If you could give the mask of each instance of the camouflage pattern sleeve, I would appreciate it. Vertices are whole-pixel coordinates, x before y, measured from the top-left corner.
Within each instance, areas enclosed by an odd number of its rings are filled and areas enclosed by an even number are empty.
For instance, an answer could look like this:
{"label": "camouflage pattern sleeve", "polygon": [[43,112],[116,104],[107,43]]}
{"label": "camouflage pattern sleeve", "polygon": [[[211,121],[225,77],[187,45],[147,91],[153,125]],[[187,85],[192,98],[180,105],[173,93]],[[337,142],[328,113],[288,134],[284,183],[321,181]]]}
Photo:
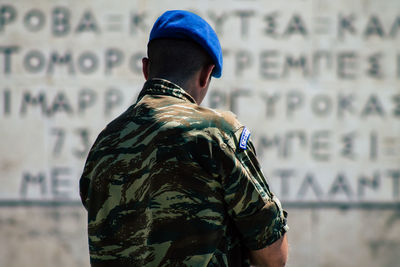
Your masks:
{"label": "camouflage pattern sleeve", "polygon": [[240,148],[241,136],[247,129],[242,126],[234,132],[233,136],[229,140],[225,151],[228,160],[223,168],[225,172],[223,183],[225,194],[225,199],[230,217],[234,220],[235,224],[242,236],[242,242],[251,250],[255,250],[264,248],[276,241],[289,229],[286,223],[287,214],[282,208],[280,202],[276,196],[271,192],[259,165],[253,144],[250,139],[246,140],[245,148]]}

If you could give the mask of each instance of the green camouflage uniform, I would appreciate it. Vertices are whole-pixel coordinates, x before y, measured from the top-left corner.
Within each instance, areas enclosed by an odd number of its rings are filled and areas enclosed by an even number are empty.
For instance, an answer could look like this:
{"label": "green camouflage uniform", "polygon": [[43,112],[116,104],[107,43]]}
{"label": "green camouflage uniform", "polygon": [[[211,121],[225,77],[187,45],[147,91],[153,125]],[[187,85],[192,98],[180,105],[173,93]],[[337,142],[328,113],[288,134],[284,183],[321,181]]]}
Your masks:
{"label": "green camouflage uniform", "polygon": [[165,80],[155,78],[145,83],[136,103],[108,125],[99,135],[89,154],[80,183],[81,200],[88,211],[88,231],[91,262],[95,266],[248,266],[248,251],[264,248],[280,238],[286,231],[286,213],[282,210],[279,200],[271,193],[260,169],[252,142],[245,139],[244,148],[240,148],[239,144],[244,128],[230,112],[221,112],[198,106],[192,97],[179,87]]}

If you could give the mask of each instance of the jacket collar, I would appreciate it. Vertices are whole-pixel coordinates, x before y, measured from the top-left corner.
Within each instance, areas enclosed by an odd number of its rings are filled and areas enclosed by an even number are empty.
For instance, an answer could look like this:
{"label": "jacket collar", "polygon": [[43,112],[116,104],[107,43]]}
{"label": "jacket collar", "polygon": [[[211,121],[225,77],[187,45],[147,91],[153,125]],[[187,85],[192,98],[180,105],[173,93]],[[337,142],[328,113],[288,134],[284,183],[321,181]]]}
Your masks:
{"label": "jacket collar", "polygon": [[167,80],[159,78],[154,78],[145,82],[144,86],[139,95],[138,98],[137,102],[139,102],[144,96],[145,95],[164,95],[171,96],[187,101],[194,103],[196,103],[192,96],[191,96],[183,89],[179,86]]}

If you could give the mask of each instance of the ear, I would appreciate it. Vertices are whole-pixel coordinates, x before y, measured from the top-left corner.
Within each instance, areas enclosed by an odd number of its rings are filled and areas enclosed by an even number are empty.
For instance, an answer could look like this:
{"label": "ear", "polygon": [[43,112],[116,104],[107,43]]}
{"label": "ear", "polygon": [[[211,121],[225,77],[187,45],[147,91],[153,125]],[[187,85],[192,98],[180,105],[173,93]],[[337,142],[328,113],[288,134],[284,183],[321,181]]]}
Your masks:
{"label": "ear", "polygon": [[208,84],[210,80],[212,72],[215,66],[214,64],[209,64],[211,65],[207,65],[202,68],[199,79],[199,83],[200,87],[204,88],[208,87]]}
{"label": "ear", "polygon": [[145,79],[147,82],[149,75],[149,70],[150,62],[148,58],[147,57],[143,57],[145,58],[142,58],[142,71]]}

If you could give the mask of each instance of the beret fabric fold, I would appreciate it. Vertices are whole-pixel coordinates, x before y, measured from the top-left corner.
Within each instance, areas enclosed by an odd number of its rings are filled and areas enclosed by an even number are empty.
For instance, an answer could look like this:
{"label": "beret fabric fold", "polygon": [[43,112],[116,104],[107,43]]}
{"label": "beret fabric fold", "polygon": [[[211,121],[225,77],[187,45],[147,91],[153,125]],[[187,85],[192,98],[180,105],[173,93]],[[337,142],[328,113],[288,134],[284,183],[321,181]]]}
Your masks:
{"label": "beret fabric fold", "polygon": [[166,38],[189,39],[201,45],[209,54],[214,62],[215,66],[212,75],[217,78],[221,77],[223,62],[222,51],[219,40],[216,33],[210,25],[203,19],[199,16],[191,12],[182,10],[171,10],[164,13],[156,20],[150,33],[149,42],[158,38]]}

